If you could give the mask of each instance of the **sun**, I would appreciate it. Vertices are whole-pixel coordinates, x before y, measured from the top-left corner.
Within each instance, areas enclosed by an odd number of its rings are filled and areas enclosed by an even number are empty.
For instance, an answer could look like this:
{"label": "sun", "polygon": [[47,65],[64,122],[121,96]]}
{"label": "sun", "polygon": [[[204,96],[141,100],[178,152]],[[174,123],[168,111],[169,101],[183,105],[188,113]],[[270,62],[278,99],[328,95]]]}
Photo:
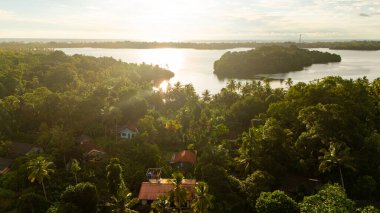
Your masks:
{"label": "sun", "polygon": [[166,80],[165,80],[162,82],[161,83],[158,88],[159,88],[159,90],[163,92],[167,92],[169,85],[170,85],[168,81]]}

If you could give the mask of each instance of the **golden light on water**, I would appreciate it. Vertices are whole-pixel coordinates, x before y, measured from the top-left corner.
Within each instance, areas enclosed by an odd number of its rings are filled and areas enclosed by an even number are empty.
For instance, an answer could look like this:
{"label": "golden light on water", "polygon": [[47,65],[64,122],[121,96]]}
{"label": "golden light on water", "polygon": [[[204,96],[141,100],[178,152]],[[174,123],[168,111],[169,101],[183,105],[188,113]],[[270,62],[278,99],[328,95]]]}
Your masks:
{"label": "golden light on water", "polygon": [[184,65],[185,56],[183,51],[178,49],[168,48],[161,48],[159,49],[152,49],[140,51],[137,52],[138,56],[138,57],[141,61],[146,62],[153,64],[156,64],[162,67],[170,70],[174,72],[179,71],[177,70],[183,69]]}

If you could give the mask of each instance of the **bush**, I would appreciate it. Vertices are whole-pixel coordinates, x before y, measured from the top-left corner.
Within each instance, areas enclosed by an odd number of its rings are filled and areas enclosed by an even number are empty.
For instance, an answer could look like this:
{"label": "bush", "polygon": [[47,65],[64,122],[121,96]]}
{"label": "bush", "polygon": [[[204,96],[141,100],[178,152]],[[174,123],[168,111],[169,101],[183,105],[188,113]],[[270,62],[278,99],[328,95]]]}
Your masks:
{"label": "bush", "polygon": [[247,196],[248,203],[249,203],[252,208],[255,208],[257,198],[259,197],[262,192],[268,192],[272,190],[272,187],[274,180],[273,176],[272,176],[268,173],[264,171],[257,170],[247,177],[245,181],[242,182],[242,190]]}
{"label": "bush", "polygon": [[16,195],[13,191],[1,188],[0,189],[0,212],[5,212],[10,209],[13,208],[16,200],[15,199]]}
{"label": "bush", "polygon": [[352,200],[348,199],[344,189],[338,184],[332,185],[328,184],[316,194],[311,196],[305,197],[303,201],[299,204],[300,206],[301,212],[355,212],[355,204]]}
{"label": "bush", "polygon": [[359,209],[358,208],[358,212],[363,213],[379,213],[379,209],[378,209],[373,206],[366,206],[366,207]]}
{"label": "bush", "polygon": [[291,198],[284,193],[283,191],[277,190],[273,192],[262,192],[256,202],[256,211],[259,213],[295,213],[299,212],[299,208],[297,203]]}
{"label": "bush", "polygon": [[97,206],[98,200],[96,187],[91,183],[86,182],[88,183],[80,183],[75,186],[71,186],[67,187],[65,191],[64,191],[61,196],[62,206],[61,204],[58,212],[62,211],[62,212],[66,212],[68,211],[63,211],[68,205],[70,209],[78,207],[83,213],[85,212],[87,213],[96,212],[97,210]]}
{"label": "bush", "polygon": [[18,212],[25,212],[44,213],[49,207],[49,203],[47,202],[43,196],[33,193],[26,193],[28,194],[21,195],[18,200],[17,204],[17,208]]}
{"label": "bush", "polygon": [[359,177],[353,187],[352,193],[353,191],[353,196],[358,199],[368,199],[372,197],[375,192],[377,187],[377,183],[373,177],[371,176],[366,175],[366,176]]}

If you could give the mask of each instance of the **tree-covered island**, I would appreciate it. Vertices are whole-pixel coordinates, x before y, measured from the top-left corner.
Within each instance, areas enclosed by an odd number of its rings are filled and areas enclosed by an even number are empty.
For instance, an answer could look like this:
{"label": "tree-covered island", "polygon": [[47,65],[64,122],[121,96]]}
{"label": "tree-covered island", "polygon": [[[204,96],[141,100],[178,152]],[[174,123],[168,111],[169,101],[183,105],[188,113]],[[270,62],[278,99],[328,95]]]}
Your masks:
{"label": "tree-covered island", "polygon": [[257,78],[257,74],[268,74],[281,73],[293,71],[299,71],[306,67],[311,66],[312,64],[336,62],[340,62],[341,58],[339,55],[326,52],[322,52],[314,50],[301,49],[295,46],[289,46],[289,47],[270,45],[272,46],[265,46],[254,49],[248,51],[232,52],[229,51],[222,55],[220,59],[214,62],[214,72],[218,77],[225,78],[235,78],[252,79]]}

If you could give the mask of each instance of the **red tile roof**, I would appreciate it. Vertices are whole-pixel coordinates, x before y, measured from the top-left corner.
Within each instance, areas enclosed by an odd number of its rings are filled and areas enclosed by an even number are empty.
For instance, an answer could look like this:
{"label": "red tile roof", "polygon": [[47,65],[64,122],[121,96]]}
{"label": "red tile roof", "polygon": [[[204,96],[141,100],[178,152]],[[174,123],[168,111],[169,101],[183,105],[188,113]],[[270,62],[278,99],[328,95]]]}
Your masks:
{"label": "red tile roof", "polygon": [[[173,186],[170,180],[171,179],[161,179],[160,182],[153,181],[151,182],[143,182],[141,186],[138,198],[140,200],[157,200],[158,196],[161,195],[168,195],[168,194],[173,188]],[[187,200],[191,200],[194,199],[195,195],[194,194],[194,188],[196,184],[196,180],[194,179],[184,179],[182,183],[182,186],[186,189],[190,191],[190,195]]]}
{"label": "red tile roof", "polygon": [[87,152],[89,152],[93,150],[98,150],[102,152],[104,152],[104,149],[99,145],[95,143],[91,137],[84,135],[82,135],[77,138],[77,143],[82,151]]}
{"label": "red tile roof", "polygon": [[187,162],[193,164],[195,164],[197,159],[197,156],[195,152],[190,150],[183,150],[181,151],[176,153],[173,157],[171,161],[171,163],[183,162]]}

